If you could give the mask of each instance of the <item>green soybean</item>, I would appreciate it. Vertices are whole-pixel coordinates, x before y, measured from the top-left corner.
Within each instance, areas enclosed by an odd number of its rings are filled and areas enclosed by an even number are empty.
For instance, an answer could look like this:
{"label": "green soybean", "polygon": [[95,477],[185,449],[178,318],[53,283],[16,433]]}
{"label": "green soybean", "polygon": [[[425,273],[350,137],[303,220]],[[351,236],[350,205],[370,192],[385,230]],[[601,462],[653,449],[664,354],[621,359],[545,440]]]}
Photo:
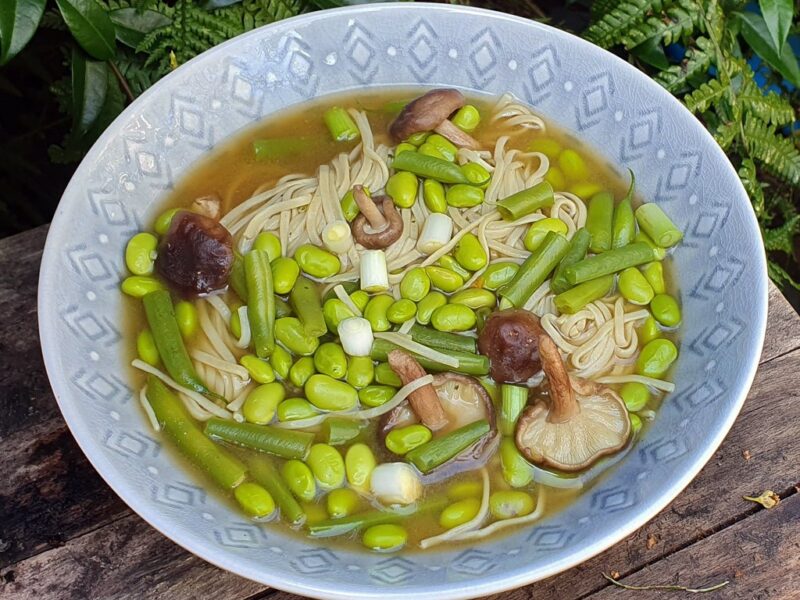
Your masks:
{"label": "green soybean", "polygon": [[650,398],[650,392],[646,385],[638,382],[628,382],[623,384],[620,390],[620,395],[629,411],[633,412],[637,412],[645,408]]}
{"label": "green soybean", "polygon": [[412,173],[405,171],[400,171],[389,177],[385,187],[386,192],[392,199],[398,208],[411,208],[415,203],[418,191],[419,181],[417,177]]}
{"label": "green soybean", "polygon": [[467,288],[453,294],[450,298],[450,304],[460,304],[466,306],[471,309],[476,310],[483,308],[494,308],[497,302],[494,294],[490,291],[486,289],[476,288]]}
{"label": "green soybean", "polygon": [[295,387],[302,388],[310,377],[316,372],[315,370],[313,358],[310,356],[305,356],[300,358],[294,363],[290,369],[289,376],[290,381]]}
{"label": "green soybean", "polygon": [[158,237],[146,232],[142,232],[133,236],[126,245],[125,256],[126,265],[129,271],[135,275],[149,275],[153,273],[158,241]]}
{"label": "green soybean", "polygon": [[589,247],[591,236],[586,228],[580,228],[575,233],[570,241],[569,248],[554,272],[550,282],[550,288],[554,293],[559,294],[568,290],[572,285],[567,281],[565,273],[566,268],[584,259]]}
{"label": "green soybean", "polygon": [[416,147],[421,146],[432,133],[429,131],[422,131],[413,134],[406,139],[405,142],[406,143]]}
{"label": "green soybean", "polygon": [[335,255],[329,252],[311,244],[302,244],[295,252],[294,258],[297,262],[303,272],[313,277],[321,279],[335,275],[340,271],[341,265],[339,258]]}
{"label": "green soybean", "polygon": [[648,245],[641,243],[633,243],[621,248],[610,250],[584,259],[566,268],[565,275],[568,282],[572,284],[576,284],[621,271],[629,267],[633,267],[653,260],[653,253]]}
{"label": "green soybean", "polygon": [[456,184],[468,182],[459,166],[446,160],[416,152],[405,151],[396,155],[391,166],[397,171],[408,171],[420,177],[433,179],[443,183]]}
{"label": "green soybean", "polygon": [[292,460],[285,462],[281,471],[283,478],[291,492],[299,499],[308,502],[312,501],[315,497],[316,493],[316,483],[313,474],[308,466],[299,460]]}
{"label": "green soybean", "polygon": [[320,345],[314,354],[314,365],[317,372],[327,375],[335,379],[343,379],[347,372],[347,358],[342,347],[338,343],[327,342]]}
{"label": "green soybean", "polygon": [[678,356],[677,347],[668,339],[660,338],[648,342],[642,349],[636,363],[636,372],[640,375],[656,378],[662,378]]}
{"label": "green soybean", "polygon": [[282,246],[279,238],[274,234],[270,232],[261,232],[256,237],[253,243],[253,249],[261,250],[267,253],[270,263],[282,256]]}
{"label": "green soybean", "polygon": [[420,267],[416,267],[409,270],[403,277],[400,283],[400,291],[401,297],[416,302],[420,302],[429,292],[431,283],[430,279],[424,269]]}
{"label": "green soybean", "polygon": [[473,272],[481,269],[488,263],[488,255],[477,236],[471,233],[464,234],[456,245],[454,252],[454,257],[463,268]]}
{"label": "green soybean", "polygon": [[157,234],[162,235],[166,234],[169,230],[172,221],[175,214],[181,210],[180,208],[173,208],[165,211],[157,217],[154,223],[154,229]]}
{"label": "green soybean", "polygon": [[648,263],[640,267],[642,273],[652,288],[655,294],[663,294],[666,292],[666,288],[663,270],[663,266],[661,262],[656,261]]}
{"label": "green soybean", "polygon": [[309,377],[304,386],[305,395],[310,402],[319,409],[330,411],[342,411],[354,408],[358,402],[358,394],[355,388],[344,382],[335,379],[327,375],[317,373]]}
{"label": "green soybean", "polygon": [[240,506],[246,514],[256,518],[263,518],[272,514],[276,510],[275,502],[269,492],[258,484],[251,482],[245,482],[234,488],[234,496]]}
{"label": "green soybean", "polygon": [[481,188],[468,184],[456,184],[450,186],[446,192],[446,201],[449,206],[457,208],[470,208],[480,205],[484,200],[484,193]]}
{"label": "green soybean", "polygon": [[380,294],[371,298],[364,311],[363,315],[370,323],[372,330],[376,332],[388,331],[391,327],[391,323],[388,318],[387,313],[388,309],[394,302],[394,298],[386,294]]}
{"label": "green soybean", "polygon": [[328,444],[319,443],[312,446],[306,459],[307,464],[311,470],[320,488],[328,490],[337,488],[343,485],[345,478],[345,467],[343,458],[336,448]]}
{"label": "green soybean", "polygon": [[452,123],[464,131],[470,133],[476,129],[480,123],[481,118],[479,110],[474,105],[466,104],[459,109],[450,119]]}
{"label": "green soybean", "polygon": [[568,314],[574,314],[588,304],[605,296],[610,292],[614,284],[614,275],[609,275],[587,281],[569,289],[555,296],[554,301],[556,307],[561,313]]}
{"label": "green soybean", "polygon": [[524,516],[530,514],[534,509],[534,501],[530,494],[522,491],[514,490],[500,490],[491,494],[489,501],[489,508],[492,515],[497,519],[507,519]]}
{"label": "green soybean", "polygon": [[675,327],[681,322],[681,310],[676,300],[671,296],[667,294],[656,294],[653,298],[650,304],[651,311],[656,320],[663,325],[669,327]]}
{"label": "green soybean", "polygon": [[632,242],[636,232],[636,225],[632,206],[630,198],[626,197],[621,202],[616,205],[613,215],[612,234],[612,248],[620,248]]}
{"label": "green soybean", "polygon": [[515,263],[506,261],[492,262],[477,280],[476,285],[485,289],[495,291],[505,285],[513,279],[519,269],[519,265]]}
{"label": "green soybean", "polygon": [[319,339],[315,336],[306,335],[303,325],[300,320],[295,317],[285,317],[276,320],[274,330],[276,339],[286,348],[295,355],[302,356],[310,356],[315,352],[319,345]]}
{"label": "green soybean", "polygon": [[526,249],[531,252],[535,251],[542,243],[549,232],[554,232],[566,236],[568,228],[565,222],[557,218],[545,218],[531,224],[523,240],[523,244]]}
{"label": "green soybean", "polygon": [[393,397],[396,392],[396,388],[386,385],[370,385],[359,390],[358,395],[360,403],[369,407],[375,407],[383,405]]}
{"label": "green soybean", "polygon": [[430,321],[431,316],[436,309],[447,304],[448,301],[445,295],[436,291],[432,291],[417,303],[417,313],[416,318],[417,322],[423,325],[427,325]]}
{"label": "green soybean", "polygon": [[242,407],[242,414],[249,423],[266,424],[272,421],[279,403],[284,400],[285,394],[285,390],[282,384],[278,383],[266,383],[258,386],[249,392]]}
{"label": "green soybean", "polygon": [[657,321],[654,317],[650,316],[644,322],[639,331],[639,339],[641,343],[645,344],[657,338],[661,337],[662,333]]}
{"label": "green soybean", "polygon": [[558,165],[568,179],[579,180],[586,179],[588,172],[584,159],[575,150],[569,149],[565,149],[559,154],[558,161]]}
{"label": "green soybean", "polygon": [[543,208],[548,208],[554,204],[554,191],[552,186],[548,181],[543,181],[529,188],[527,188],[500,200],[497,203],[497,209],[505,220],[515,220],[530,214]]}
{"label": "green soybean", "polygon": [[355,356],[349,358],[346,377],[347,383],[357,389],[363,388],[371,384],[374,378],[374,366],[371,358],[367,356]]}
{"label": "green soybean", "polygon": [[375,382],[383,386],[389,386],[393,388],[399,388],[403,386],[402,382],[395,372],[393,371],[384,358],[384,362],[380,362],[374,369],[375,377]]}
{"label": "green soybean", "polygon": [[445,332],[466,331],[474,328],[476,324],[476,316],[474,311],[467,306],[459,304],[449,304],[438,308],[434,311],[431,317],[431,324],[436,330]]}
{"label": "green soybean", "polygon": [[681,241],[683,234],[674,224],[659,206],[653,203],[647,203],[642,205],[636,210],[635,215],[640,228],[659,246],[663,248],[668,248],[675,245]]}
{"label": "green soybean", "polygon": [[554,189],[558,189],[560,190],[565,189],[566,185],[566,179],[561,171],[558,167],[553,166],[553,163],[551,163],[550,167],[544,177],[545,181],[551,184]]}
{"label": "green soybean", "polygon": [[271,262],[274,290],[276,294],[286,295],[291,291],[297,280],[300,273],[300,268],[298,264],[294,259],[285,257],[278,257]]}
{"label": "green soybean", "polygon": [[366,291],[362,290],[357,290],[350,293],[350,299],[362,313],[365,309],[370,299],[369,295]]}
{"label": "green soybean", "polygon": [[423,182],[423,199],[426,206],[431,213],[447,213],[447,205],[445,191],[443,184],[433,179],[425,179]]}
{"label": "green soybean", "polygon": [[415,448],[420,446],[426,443],[432,439],[432,433],[430,429],[420,424],[413,424],[408,426],[393,429],[386,435],[385,442],[386,448],[391,452],[400,456],[404,455]]}
{"label": "green soybean", "polygon": [[459,500],[472,497],[481,497],[483,488],[482,482],[473,480],[465,480],[461,481],[458,481],[450,485],[447,490],[447,497],[451,500]]}
{"label": "green soybean", "polygon": [[370,447],[362,443],[351,444],[345,455],[345,467],[346,477],[349,484],[356,489],[365,490],[369,488],[370,481],[370,477],[377,463]]}
{"label": "green soybean", "polygon": [[320,429],[320,433],[324,442],[332,446],[337,446],[346,444],[350,442],[360,434],[363,423],[352,419],[333,417],[328,417],[323,423]]}
{"label": "green soybean", "polygon": [[345,517],[357,511],[360,503],[360,497],[356,492],[348,488],[333,489],[326,497],[326,506],[329,516],[334,519]]}
{"label": "green soybean", "polygon": [[125,278],[120,286],[123,293],[136,298],[142,298],[146,295],[155,291],[164,289],[163,283],[153,277],[147,276],[140,276],[136,275]]}
{"label": "green soybean", "polygon": [[426,139],[425,143],[436,148],[440,155],[444,157],[447,160],[452,162],[455,161],[458,149],[454,144],[440,134],[435,133],[431,135]]}
{"label": "green soybean", "polygon": [[205,434],[210,437],[247,448],[264,452],[288,459],[301,459],[306,456],[313,441],[314,437],[313,433],[283,429],[269,426],[249,423],[241,423],[230,420],[213,417],[205,423]]}
{"label": "green soybean", "polygon": [[152,333],[149,329],[143,329],[137,336],[136,344],[138,357],[145,362],[153,366],[157,366],[159,362],[159,354]]}
{"label": "green soybean", "polygon": [[642,273],[634,266],[624,270],[619,274],[618,281],[618,288],[620,293],[625,299],[634,304],[641,305],[648,305],[654,296],[654,290]]}
{"label": "green soybean", "polygon": [[187,301],[179,301],[175,306],[175,316],[182,336],[186,339],[191,338],[197,331],[199,327],[199,317],[194,303]]}
{"label": "green soybean", "polygon": [[394,324],[401,324],[415,317],[417,307],[415,303],[408,299],[402,298],[394,302],[387,310],[387,317],[390,322]]}
{"label": "green soybean", "polygon": [[417,148],[417,152],[420,154],[433,157],[451,162],[454,162],[442,153],[438,147],[425,141],[426,142],[421,145]]}
{"label": "green soybean", "polygon": [[499,455],[500,453],[501,470],[504,478],[508,485],[514,488],[524,487],[530,484],[533,479],[533,472],[530,466],[515,445],[513,438],[509,437],[504,437],[501,441]]}
{"label": "green soybean", "polygon": [[603,191],[592,196],[588,204],[586,224],[586,228],[591,235],[590,250],[596,254],[610,250],[612,246],[612,235],[614,204],[614,200],[613,195],[609,192]]}
{"label": "green soybean", "polygon": [[446,507],[439,516],[439,525],[445,529],[450,529],[463,524],[471,520],[476,517],[479,511],[481,503],[477,498],[468,498],[454,502]]}
{"label": "green soybean", "polygon": [[436,265],[452,271],[458,274],[465,280],[471,276],[471,272],[464,268],[453,255],[445,254],[437,259]]}
{"label": "green soybean", "polygon": [[362,544],[369,549],[385,551],[394,550],[398,550],[406,544],[408,536],[406,530],[400,525],[389,523],[384,523],[368,527],[364,532],[362,538]]}
{"label": "green soybean", "polygon": [[246,368],[252,380],[258,383],[272,383],[275,379],[275,373],[270,363],[251,354],[242,356],[239,360],[239,363]]}
{"label": "green soybean", "polygon": [[491,173],[478,163],[467,163],[461,166],[461,169],[469,184],[485,189],[491,181]]}
{"label": "green soybean", "polygon": [[406,142],[402,142],[394,148],[394,156],[404,151],[413,151],[411,152],[417,151],[417,147],[413,144]]}
{"label": "green soybean", "polygon": [[323,305],[323,315],[328,331],[334,334],[337,334],[339,323],[345,319],[350,318],[355,316],[353,312],[339,298],[329,298]]}
{"label": "green soybean", "polygon": [[641,418],[636,414],[630,414],[629,417],[631,425],[631,435],[634,436],[638,434],[642,428],[643,424]]}
{"label": "green soybean", "polygon": [[424,268],[431,282],[432,286],[446,293],[453,293],[464,285],[464,278],[454,271],[441,267],[432,265]]}
{"label": "green soybean", "polygon": [[288,378],[290,369],[292,365],[292,358],[289,352],[280,346],[276,346],[269,360],[270,365],[277,376],[283,380]]}
{"label": "green soybean", "polygon": [[508,301],[515,307],[521,307],[536,290],[544,282],[566,253],[570,244],[565,237],[555,232],[548,232],[544,240],[537,250],[525,260],[512,280],[499,291],[500,296]]}
{"label": "green soybean", "polygon": [[296,397],[283,400],[277,407],[277,416],[279,421],[283,422],[309,418],[313,417],[319,414],[316,408],[303,398]]}

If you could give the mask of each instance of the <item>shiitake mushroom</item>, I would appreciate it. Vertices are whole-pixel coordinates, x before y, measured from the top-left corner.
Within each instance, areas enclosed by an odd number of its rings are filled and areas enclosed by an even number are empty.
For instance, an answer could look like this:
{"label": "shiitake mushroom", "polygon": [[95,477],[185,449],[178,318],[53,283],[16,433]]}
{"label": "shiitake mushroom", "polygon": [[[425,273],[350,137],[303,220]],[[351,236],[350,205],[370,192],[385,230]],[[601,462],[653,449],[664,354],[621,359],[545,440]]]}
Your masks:
{"label": "shiitake mushroom", "polygon": [[478,338],[478,346],[479,352],[490,358],[490,374],[497,383],[524,383],[540,371],[542,366],[539,354],[538,335],[540,326],[535,315],[528,311],[520,309],[506,309],[492,314],[487,318]]}

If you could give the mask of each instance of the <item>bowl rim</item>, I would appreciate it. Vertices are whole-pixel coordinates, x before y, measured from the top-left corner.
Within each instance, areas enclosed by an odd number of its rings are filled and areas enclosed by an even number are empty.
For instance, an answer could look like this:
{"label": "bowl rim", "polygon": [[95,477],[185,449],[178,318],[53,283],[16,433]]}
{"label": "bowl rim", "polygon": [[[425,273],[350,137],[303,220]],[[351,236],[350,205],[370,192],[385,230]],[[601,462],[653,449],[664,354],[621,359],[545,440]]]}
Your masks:
{"label": "bowl rim", "polygon": [[[112,468],[112,462],[95,450],[97,445],[76,407],[61,397],[67,386],[63,375],[58,369],[58,347],[51,334],[56,328],[49,283],[55,269],[63,235],[64,207],[59,203],[49,229],[42,257],[37,296],[39,335],[46,372],[58,406],[76,442],[92,466],[111,489],[145,522],[185,550],[218,567],[266,586],[297,594],[318,598],[406,599],[409,591],[392,591],[390,587],[375,586],[375,591],[338,591],[330,587],[314,585],[314,577],[285,576],[282,572],[259,570],[239,563],[225,552],[198,537],[192,539],[170,530],[170,519],[151,509],[152,502],[145,495],[129,486],[125,478],[118,478]],[[523,569],[495,576],[485,575],[461,582],[451,582],[415,595],[420,598],[435,598],[439,600],[459,600],[515,589],[555,575],[584,562],[617,544],[651,520],[679,495],[709,461],[727,435],[742,407],[754,380],[763,347],[767,321],[768,289],[766,255],[762,245],[759,254],[758,294],[754,295],[755,333],[757,343],[753,346],[743,383],[724,421],[691,464],[672,484],[665,493],[645,504],[625,526],[610,532],[565,558],[534,569]],[[190,64],[217,53],[224,53],[229,47],[263,35],[265,29],[289,29],[336,14],[361,15],[375,11],[399,10],[423,12],[435,11],[491,17],[493,22],[504,21],[525,25],[533,31],[545,30],[566,45],[575,44],[587,46],[603,60],[631,73],[654,91],[663,102],[675,105],[702,130],[701,134],[713,145],[712,150],[744,197],[748,197],[732,164],[707,130],[682,103],[643,73],[622,59],[573,34],[530,19],[482,8],[425,2],[389,2],[348,6],[317,11],[279,21],[240,35],[210,49],[185,64]],[[83,159],[62,195],[62,200],[78,187],[77,176],[83,164],[95,163],[106,144],[116,135],[120,125],[136,111],[140,99],[146,99],[167,87],[184,73],[172,72],[164,77],[130,104],[104,131]],[[751,234],[760,231],[754,211],[750,206],[745,219]]]}

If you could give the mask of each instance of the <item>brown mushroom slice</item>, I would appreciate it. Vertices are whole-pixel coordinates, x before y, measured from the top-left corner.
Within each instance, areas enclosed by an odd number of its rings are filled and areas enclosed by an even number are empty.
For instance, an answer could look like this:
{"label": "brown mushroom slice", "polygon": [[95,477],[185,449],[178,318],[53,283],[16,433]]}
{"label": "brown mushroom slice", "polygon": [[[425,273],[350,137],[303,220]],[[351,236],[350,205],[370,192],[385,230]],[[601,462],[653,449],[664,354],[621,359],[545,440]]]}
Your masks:
{"label": "brown mushroom slice", "polygon": [[[423,424],[434,432],[440,430],[449,423],[433,385],[429,384],[417,389],[409,395],[408,400],[410,405]],[[390,366],[400,379],[404,386],[427,375],[424,369],[414,357],[403,351],[398,349],[390,351],[387,358]]]}
{"label": "brown mushroom slice", "polygon": [[529,380],[541,370],[541,362],[539,354],[539,335],[541,328],[535,315],[529,311],[521,309],[509,309],[491,313],[479,335],[478,344],[479,352],[490,358],[490,374],[497,383],[523,384]]}
{"label": "brown mushroom slice", "polygon": [[516,431],[516,444],[521,453],[530,461],[540,466],[555,468],[567,472],[583,471],[603,456],[617,452],[625,446],[629,439],[631,426],[627,410],[621,398],[608,387],[578,378],[571,378],[568,374],[556,344],[541,328],[539,334],[539,350],[544,371],[550,385],[550,404],[540,401],[527,408],[519,419]]}
{"label": "brown mushroom slice", "polygon": [[362,186],[357,185],[353,187],[353,195],[360,212],[351,225],[352,234],[356,242],[368,249],[384,249],[399,239],[403,232],[404,227],[402,217],[390,197],[386,196],[378,196],[373,200],[366,193]]}
{"label": "brown mushroom slice", "polygon": [[477,149],[481,146],[474,138],[461,130],[447,118],[466,103],[462,93],[454,89],[434,89],[407,104],[390,126],[390,133],[393,139],[399,143],[416,133],[434,130],[458,146]]}
{"label": "brown mushroom slice", "polygon": [[229,274],[234,260],[232,236],[227,229],[214,219],[189,211],[179,211],[174,215],[169,229],[161,241],[155,263],[156,271],[177,291],[186,296],[204,295],[224,288],[227,284]]}

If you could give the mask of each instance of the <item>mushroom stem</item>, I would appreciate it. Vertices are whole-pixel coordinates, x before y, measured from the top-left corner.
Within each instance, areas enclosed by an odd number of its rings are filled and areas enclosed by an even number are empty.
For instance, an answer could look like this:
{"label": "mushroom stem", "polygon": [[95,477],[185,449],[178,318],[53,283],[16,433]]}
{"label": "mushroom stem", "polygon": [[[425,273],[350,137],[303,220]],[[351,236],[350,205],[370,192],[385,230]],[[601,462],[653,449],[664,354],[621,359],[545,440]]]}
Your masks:
{"label": "mushroom stem", "polygon": [[[448,424],[448,420],[433,384],[428,384],[416,390],[409,395],[409,402],[412,408],[424,425],[433,431],[441,429]],[[392,350],[387,357],[389,365],[405,385],[426,375],[425,370],[414,357],[400,350]]]}
{"label": "mushroom stem", "polygon": [[539,326],[538,337],[539,354],[543,369],[550,385],[550,391],[551,405],[547,420],[552,423],[564,423],[580,412],[580,410],[570,378],[558,348],[550,336]]}
{"label": "mushroom stem", "polygon": [[435,129],[436,132],[449,140],[457,146],[475,150],[480,149],[480,143],[474,138],[460,129],[448,119],[444,119]]}
{"label": "mushroom stem", "polygon": [[375,230],[383,230],[387,225],[387,221],[383,214],[378,209],[376,205],[366,193],[362,185],[353,185],[353,197],[361,212],[365,216],[371,227]]}

